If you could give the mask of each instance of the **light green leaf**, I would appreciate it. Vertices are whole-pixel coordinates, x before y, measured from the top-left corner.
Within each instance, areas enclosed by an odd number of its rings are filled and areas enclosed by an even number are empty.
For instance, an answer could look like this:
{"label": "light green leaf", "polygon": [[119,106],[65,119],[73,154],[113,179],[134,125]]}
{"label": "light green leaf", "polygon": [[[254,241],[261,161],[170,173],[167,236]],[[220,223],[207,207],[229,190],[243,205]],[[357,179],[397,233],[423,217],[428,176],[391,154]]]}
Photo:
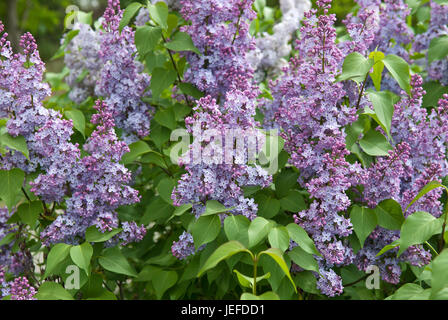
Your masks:
{"label": "light green leaf", "polygon": [[371,78],[377,91],[381,91],[381,87],[382,73],[384,68],[384,64],[382,60],[385,56],[383,52],[377,51],[375,51],[370,53],[369,58],[374,59],[373,72],[369,74]]}
{"label": "light green leaf", "polygon": [[191,231],[196,249],[202,245],[210,242],[216,239],[221,229],[221,224],[220,219],[218,215],[211,215],[207,216],[203,216],[199,217],[197,221],[192,225]]}
{"label": "light green leaf", "polygon": [[176,72],[174,70],[170,69],[169,70],[162,68],[154,68],[152,75],[150,86],[151,92],[152,90],[152,95],[154,98],[158,98],[162,92],[164,90],[171,86],[175,81],[177,76]]}
{"label": "light green leaf", "polygon": [[142,6],[143,5],[137,2],[133,2],[127,6],[123,14],[123,16],[120,22],[119,28],[120,32],[124,29],[123,28],[129,24],[131,20],[139,10]]}
{"label": "light green leaf", "polygon": [[21,190],[24,181],[25,175],[23,171],[17,168],[8,171],[0,170],[0,198],[5,202],[10,212],[16,204],[17,195]]}
{"label": "light green leaf", "polygon": [[258,204],[258,216],[266,218],[271,218],[275,216],[279,212],[281,205],[280,201],[277,199],[263,194],[259,194],[255,199]]}
{"label": "light green leaf", "polygon": [[314,254],[320,256],[322,256],[321,255],[315,246],[314,242],[313,241],[308,235],[306,231],[301,227],[294,223],[289,223],[286,227],[289,233],[291,239],[295,242],[305,251],[310,254]]}
{"label": "light green leaf", "polygon": [[392,199],[389,199],[381,201],[374,210],[376,214],[378,219],[378,224],[382,227],[391,230],[400,230],[401,227],[405,219],[402,210],[401,205]]}
{"label": "light green leaf", "polygon": [[84,114],[79,110],[75,109],[71,109],[73,110],[64,111],[66,112],[64,113],[67,118],[68,119],[72,119],[74,128],[78,130],[83,136],[85,139],[85,131],[86,123]]}
{"label": "light green leaf", "polygon": [[155,290],[157,298],[160,299],[164,296],[163,295],[167,290],[175,285],[178,279],[178,274],[174,271],[169,271],[160,270],[156,271],[151,281]]}
{"label": "light green leaf", "polygon": [[29,159],[29,151],[25,138],[22,136],[13,137],[7,133],[4,133],[4,134],[0,136],[0,144],[3,146],[9,147],[11,149],[20,152],[28,159]]}
{"label": "light green leaf", "polygon": [[141,156],[152,151],[148,144],[145,142],[140,140],[130,145],[129,144],[130,152],[124,154],[121,160],[122,164],[128,164],[133,162]]}
{"label": "light green leaf", "polygon": [[442,290],[448,288],[448,249],[444,249],[433,261],[431,265],[432,265],[432,276],[431,280],[432,288],[432,292],[431,296],[434,297]]}
{"label": "light green leaf", "polygon": [[411,89],[410,82],[410,69],[408,63],[402,58],[396,55],[390,54],[385,57],[382,61],[394,79],[398,82],[399,86],[409,94]]}
{"label": "light green leaf", "polygon": [[315,272],[319,272],[319,267],[317,262],[313,256],[305,251],[301,248],[300,247],[296,247],[289,251],[288,254],[289,256],[294,263],[306,270],[315,271]]}
{"label": "light green leaf", "polygon": [[177,128],[177,122],[175,118],[175,114],[173,110],[171,108],[169,109],[162,109],[158,110],[154,116],[154,120],[156,121],[161,125],[168,128],[168,129],[173,130]]}
{"label": "light green leaf", "polygon": [[365,152],[369,155],[374,156],[388,156],[389,152],[388,151],[393,149],[385,137],[379,132],[375,130],[371,129],[364,136],[359,142],[359,144],[363,150]]}
{"label": "light green leaf", "polygon": [[[243,287],[252,288],[253,286],[253,277],[246,276],[241,273],[237,270],[236,269],[232,271],[237,275],[237,277],[239,282]],[[269,272],[259,277],[257,277],[257,282],[258,284],[261,280],[268,279],[269,279],[271,275]]]}
{"label": "light green leaf", "polygon": [[80,245],[74,246],[70,249],[70,254],[71,258],[75,264],[85,271],[87,276],[89,276],[90,272],[90,261],[92,257],[93,253],[93,247],[87,242],[84,243]]}
{"label": "light green leaf", "polygon": [[68,257],[70,250],[71,246],[67,244],[62,243],[58,243],[51,249],[48,255],[46,263],[46,267],[45,271],[44,278],[46,278],[53,273],[64,259]]}
{"label": "light green leaf", "polygon": [[448,54],[448,36],[446,35],[440,37],[432,39],[428,50],[428,63],[431,63],[436,60],[441,60],[445,58]]}
{"label": "light green leaf", "polygon": [[338,81],[352,80],[359,84],[365,80],[367,74],[374,64],[374,60],[365,58],[364,56],[357,52],[354,52],[347,55],[343,62],[342,73],[335,79]]}
{"label": "light green leaf", "polygon": [[269,242],[273,248],[277,248],[284,252],[289,248],[290,240],[289,234],[287,228],[283,226],[279,226],[272,229],[269,233],[268,238]]}
{"label": "light green leaf", "polygon": [[350,219],[353,225],[354,230],[357,236],[360,241],[361,249],[364,245],[365,240],[368,236],[375,228],[377,225],[377,217],[375,211],[372,209],[355,205],[352,209],[350,215]]}
{"label": "light green leaf", "polygon": [[240,299],[243,300],[280,300],[279,296],[275,293],[271,291],[263,293],[259,296],[254,295],[250,293],[244,293],[242,294]]}
{"label": "light green leaf", "polygon": [[431,191],[437,188],[442,187],[448,192],[448,188],[437,181],[431,181],[421,189],[421,190],[408,205],[405,210],[405,212],[408,210],[410,206],[411,206],[422,197]]}
{"label": "light green leaf", "polygon": [[271,228],[271,224],[265,219],[261,217],[256,217],[251,223],[248,230],[249,242],[249,248],[251,248],[258,244],[261,241],[267,236]]}
{"label": "light green leaf", "polygon": [[273,259],[280,267],[289,279],[292,284],[294,288],[295,292],[297,292],[297,289],[295,284],[290,274],[289,269],[283,257],[283,254],[279,249],[275,248],[270,248],[268,249],[260,252],[257,256],[258,258],[262,256],[263,255],[267,255]]}
{"label": "light green leaf", "polygon": [[45,282],[39,287],[38,292],[35,297],[39,300],[74,300],[74,299],[70,293],[59,284],[54,282]]}
{"label": "light green leaf", "polygon": [[162,31],[159,27],[141,26],[143,27],[138,27],[135,33],[135,44],[137,48],[139,56],[143,58],[150,52],[154,50],[162,38]]}
{"label": "light green leaf", "polygon": [[391,300],[428,300],[430,292],[425,290],[420,286],[416,284],[412,283],[407,283],[401,287],[391,296],[386,299]]}
{"label": "light green leaf", "polygon": [[151,18],[161,27],[165,30],[169,28],[167,23],[169,10],[165,2],[158,2],[154,5],[150,4],[149,3],[148,8]]}
{"label": "light green leaf", "polygon": [[86,229],[86,232],[85,237],[87,242],[104,242],[110,239],[114,236],[122,231],[122,229],[121,228],[115,229],[109,232],[100,232],[96,226],[90,226],[90,227]]}
{"label": "light green leaf", "polygon": [[226,217],[224,221],[224,230],[228,240],[234,240],[238,241],[244,245],[244,246],[248,246],[249,242],[248,230],[250,223],[249,219],[242,215],[231,215]]}
{"label": "light green leaf", "polygon": [[400,239],[398,239],[392,242],[392,243],[387,245],[379,251],[376,255],[377,257],[380,256],[386,252],[391,250],[399,246],[400,244]]}
{"label": "light green leaf", "polygon": [[392,97],[390,93],[386,91],[380,92],[376,92],[369,90],[368,92],[369,98],[373,105],[376,116],[377,121],[387,134],[390,138],[390,132],[392,119],[394,111],[394,106]]}
{"label": "light green leaf", "polygon": [[115,273],[127,275],[133,277],[137,276],[135,269],[131,266],[127,260],[123,255],[118,247],[112,247],[104,250],[98,260],[99,264],[105,269]]}
{"label": "light green leaf", "polygon": [[205,272],[213,268],[220,262],[238,253],[242,252],[246,252],[250,254],[253,259],[253,256],[251,252],[238,241],[230,241],[225,243],[216,249],[208,259],[202,267],[198,274],[198,278]]}
{"label": "light green leaf", "polygon": [[165,47],[169,49],[177,52],[186,51],[190,51],[195,53],[199,55],[201,54],[197,48],[195,47],[193,42],[189,34],[184,32],[177,32],[173,37],[171,41],[165,44]]}
{"label": "light green leaf", "polygon": [[398,253],[398,257],[410,246],[423,243],[429,239],[434,235],[441,232],[442,228],[442,221],[437,219],[428,212],[418,211],[407,217],[402,226],[401,229],[400,247]]}
{"label": "light green leaf", "polygon": [[34,227],[39,216],[43,211],[42,201],[33,201],[31,202],[26,202],[20,205],[18,209],[18,214],[22,222],[29,225],[29,226]]}

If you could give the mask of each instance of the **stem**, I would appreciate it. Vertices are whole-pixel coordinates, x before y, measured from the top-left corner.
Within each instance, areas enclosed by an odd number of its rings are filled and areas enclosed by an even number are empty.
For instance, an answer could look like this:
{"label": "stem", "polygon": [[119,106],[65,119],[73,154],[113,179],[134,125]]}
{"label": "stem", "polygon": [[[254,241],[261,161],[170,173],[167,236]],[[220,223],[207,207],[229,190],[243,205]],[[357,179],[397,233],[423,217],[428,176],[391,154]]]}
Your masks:
{"label": "stem", "polygon": [[[177,75],[177,79],[180,85],[181,82],[182,84],[182,80],[178,69],[173,57],[172,53],[170,49],[166,48],[169,55],[174,69]],[[183,94],[186,101],[189,107],[190,106],[191,108],[191,104],[189,100],[187,95],[185,94]],[[167,43],[165,36],[162,33],[162,38],[165,44],[166,43]]]}
{"label": "stem", "polygon": [[438,256],[438,252],[434,249],[428,241],[425,241],[425,244],[429,246],[432,251],[437,255],[435,256]]}
{"label": "stem", "polygon": [[254,258],[254,273],[253,290],[253,295],[256,295],[256,291],[257,277],[257,269],[258,259],[256,258]]}
{"label": "stem", "polygon": [[360,92],[359,98],[358,99],[356,108],[358,109],[360,104],[360,103],[363,93],[366,82],[367,82],[368,74],[367,74],[364,81],[363,80],[362,86]]}

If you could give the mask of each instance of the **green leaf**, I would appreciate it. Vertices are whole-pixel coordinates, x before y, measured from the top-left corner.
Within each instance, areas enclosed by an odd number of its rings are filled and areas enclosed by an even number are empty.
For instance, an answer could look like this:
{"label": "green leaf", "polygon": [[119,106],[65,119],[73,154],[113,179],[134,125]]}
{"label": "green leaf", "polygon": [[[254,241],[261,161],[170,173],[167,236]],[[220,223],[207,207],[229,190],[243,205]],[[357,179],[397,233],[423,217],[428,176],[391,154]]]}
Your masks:
{"label": "green leaf", "polygon": [[110,239],[114,236],[122,231],[122,229],[121,228],[115,229],[109,232],[100,232],[96,226],[90,226],[90,227],[86,229],[86,232],[85,237],[87,242],[104,242]]}
{"label": "green leaf", "polygon": [[378,204],[374,210],[378,219],[378,224],[382,227],[391,230],[400,230],[401,227],[405,219],[402,210],[401,205],[392,199],[388,199],[382,201]]}
{"label": "green leaf", "polygon": [[156,293],[157,298],[160,299],[164,296],[163,295],[167,290],[175,285],[178,279],[178,275],[175,271],[171,271],[157,270],[151,280]]}
{"label": "green leaf", "polygon": [[30,202],[26,202],[20,205],[18,209],[18,214],[22,222],[32,227],[34,227],[39,216],[43,211],[43,207],[41,201],[34,201]]}
{"label": "green leaf", "polygon": [[376,255],[378,257],[385,253],[386,252],[391,250],[399,246],[400,244],[400,239],[398,239],[392,242],[392,243],[387,245],[379,251]]}
{"label": "green leaf", "polygon": [[409,208],[411,206],[422,197],[431,191],[437,188],[442,187],[448,192],[448,188],[437,181],[431,181],[420,190],[420,191],[408,205],[405,210],[405,213]]}
{"label": "green leaf", "polygon": [[291,190],[286,197],[281,198],[280,200],[281,208],[287,211],[294,212],[296,212],[301,211],[306,209],[306,205],[302,195],[298,191],[294,190]]}
{"label": "green leaf", "polygon": [[437,219],[428,212],[418,211],[407,217],[403,224],[401,228],[400,247],[398,253],[398,257],[410,246],[423,243],[429,239],[434,235],[441,232],[442,228],[442,221]]}
{"label": "green leaf", "polygon": [[385,137],[379,132],[373,129],[370,129],[359,142],[359,144],[363,150],[365,152],[369,155],[374,156],[387,156],[389,155],[388,151],[393,149]]}
{"label": "green leaf", "polygon": [[[252,288],[253,286],[253,277],[246,276],[241,273],[237,270],[236,269],[232,271],[237,275],[237,277],[239,282],[243,287]],[[269,272],[263,275],[264,276],[257,277],[257,282],[258,284],[261,280],[268,279],[269,279],[271,275]]]}
{"label": "green leaf", "polygon": [[161,180],[158,185],[156,189],[162,199],[166,202],[170,204],[174,203],[173,202],[171,198],[172,192],[175,186],[175,182],[170,178],[166,178],[162,180]]}
{"label": "green leaf", "polygon": [[152,92],[153,97],[155,98],[159,97],[163,90],[169,87],[175,82],[177,75],[175,71],[171,69],[168,70],[163,68],[154,68],[151,79],[150,88]]}
{"label": "green leaf", "polygon": [[243,300],[280,300],[279,296],[275,293],[271,291],[263,293],[259,296],[254,295],[250,293],[244,293],[242,294],[240,299]]}
{"label": "green leaf", "polygon": [[167,5],[163,2],[157,2],[155,5],[149,4],[148,8],[151,18],[161,27],[165,30],[169,28],[167,23],[168,17],[168,13],[169,13]]}
{"label": "green leaf", "polygon": [[394,111],[394,105],[392,97],[390,93],[386,91],[380,92],[376,92],[369,90],[368,92],[369,98],[373,105],[376,116],[377,121],[387,134],[390,138],[390,132],[392,119]]}
{"label": "green leaf", "polygon": [[279,226],[272,229],[269,233],[268,238],[269,242],[273,248],[277,248],[284,252],[289,248],[290,240],[289,234],[287,228],[283,226]]}
{"label": "green leaf", "polygon": [[265,219],[261,217],[256,217],[251,223],[248,229],[249,243],[249,248],[251,248],[258,244],[261,241],[267,236],[271,228],[271,224]]}
{"label": "green leaf", "polygon": [[67,119],[72,119],[74,128],[78,130],[83,136],[85,139],[85,131],[86,123],[84,114],[80,110],[74,109],[70,110],[64,112],[65,115]]}
{"label": "green leaf", "polygon": [[46,268],[44,276],[44,278],[46,278],[53,273],[56,269],[69,254],[71,246],[67,244],[62,243],[58,243],[51,249],[48,255],[46,263]]}
{"label": "green leaf", "polygon": [[279,173],[276,177],[274,181],[275,183],[275,187],[277,196],[280,198],[287,196],[289,192],[297,183],[297,181],[299,174],[291,170],[283,170],[283,171]]}
{"label": "green leaf", "polygon": [[277,248],[270,248],[261,252],[256,256],[260,257],[263,255],[267,255],[270,257],[279,265],[283,272],[284,272],[291,282],[294,288],[295,292],[297,292],[297,289],[295,284],[290,274],[289,269],[283,257],[283,253]]}
{"label": "green leaf", "polygon": [[278,199],[271,197],[269,197],[263,194],[259,194],[255,199],[258,204],[258,216],[266,218],[271,218],[275,216],[279,212],[281,205],[280,201]]}
{"label": "green leaf", "polygon": [[377,217],[374,210],[372,209],[355,205],[352,209],[350,215],[350,220],[353,225],[354,230],[357,236],[360,241],[361,249],[364,245],[365,240],[368,236],[375,228],[377,225]]}
{"label": "green leaf", "polygon": [[296,247],[289,251],[288,254],[289,256],[294,263],[306,270],[315,271],[315,272],[319,272],[319,267],[317,262],[313,256],[313,255],[308,253],[305,251],[300,247]]}
{"label": "green leaf", "polygon": [[228,208],[223,205],[218,201],[214,200],[208,200],[206,203],[206,208],[204,212],[201,216],[214,215],[216,214],[228,212],[234,208],[235,207],[229,208]]}
{"label": "green leaf", "polygon": [[250,223],[249,219],[242,215],[231,215],[226,217],[224,221],[224,230],[228,240],[234,240],[238,241],[244,245],[244,246],[248,246],[249,242],[248,230]]}
{"label": "green leaf", "polygon": [[423,89],[427,92],[423,97],[422,107],[426,108],[429,107],[433,107],[438,106],[438,101],[442,98],[443,94],[448,94],[448,88],[447,86],[443,86],[437,81],[428,81],[423,84]]}
{"label": "green leaf", "polygon": [[135,15],[143,5],[137,2],[133,2],[127,6],[123,14],[123,16],[120,22],[119,27],[119,31],[121,32],[125,26],[127,26]]}
{"label": "green leaf", "polygon": [[76,265],[85,271],[87,276],[89,276],[90,272],[90,261],[92,257],[93,253],[93,247],[87,242],[84,243],[80,245],[74,246],[70,249],[70,254],[71,258]]}
{"label": "green leaf", "polygon": [[402,58],[396,55],[390,54],[385,57],[382,61],[394,79],[398,82],[399,86],[409,94],[411,89],[410,82],[410,69],[408,63]]}
{"label": "green leaf", "polygon": [[70,293],[59,284],[54,282],[44,282],[39,288],[37,293],[35,297],[39,300],[74,300],[74,299]]}
{"label": "green leaf", "polygon": [[130,145],[129,144],[130,152],[124,154],[121,160],[122,164],[128,164],[133,162],[141,156],[152,151],[148,144],[145,142],[140,140]]}
{"label": "green leaf", "polygon": [[175,208],[175,209],[172,215],[167,221],[168,221],[177,216],[181,216],[182,215],[186,212],[192,208],[192,204],[190,203],[188,203]]}
{"label": "green leaf", "polygon": [[0,170],[0,198],[4,201],[10,212],[11,212],[13,208],[16,204],[16,199],[18,194],[21,190],[24,181],[25,175],[23,171],[17,168],[15,168],[9,171]]}
{"label": "green leaf", "polygon": [[0,144],[4,146],[8,147],[13,150],[20,152],[29,160],[29,151],[25,138],[22,136],[13,137],[7,133],[4,133],[0,138]]}
{"label": "green leaf", "polygon": [[75,30],[72,30],[65,35],[63,44],[60,47],[53,57],[49,60],[54,60],[64,56],[65,54],[65,50],[66,48],[73,38],[77,36],[80,31],[79,29]]}
{"label": "green leaf", "polygon": [[117,300],[117,297],[111,292],[105,289],[104,289],[94,297],[90,297],[85,300]]}
{"label": "green leaf", "polygon": [[169,109],[162,109],[158,110],[154,116],[154,120],[158,122],[161,125],[168,128],[169,129],[173,130],[177,128],[177,122],[175,118],[175,114],[173,110],[171,108]]}
{"label": "green leaf", "polygon": [[375,51],[370,53],[369,58],[374,59],[373,72],[369,74],[371,78],[377,91],[381,91],[381,87],[382,73],[384,68],[384,64],[382,60],[385,56],[383,52],[377,51]]}
{"label": "green leaf", "polygon": [[184,32],[177,32],[173,37],[171,41],[165,44],[165,47],[169,49],[177,52],[186,51],[190,51],[195,53],[199,55],[201,54],[197,48],[195,46],[189,34]]}
{"label": "green leaf", "polygon": [[434,297],[436,296],[438,292],[448,287],[448,249],[445,249],[434,259],[431,265],[432,267],[432,276],[431,280],[432,288],[432,292],[431,296]]}
{"label": "green leaf", "polygon": [[230,241],[225,243],[216,249],[208,259],[202,267],[198,274],[198,278],[205,272],[213,268],[220,262],[238,253],[243,252],[247,252],[253,257],[252,253],[238,241]]}
{"label": "green leaf", "polygon": [[349,53],[344,60],[342,69],[342,73],[337,77],[337,81],[352,80],[359,84],[365,80],[367,74],[374,64],[374,60],[365,58],[364,56],[357,52]]}
{"label": "green leaf", "polygon": [[436,60],[441,60],[445,58],[448,54],[448,36],[446,35],[440,37],[432,39],[428,50],[428,62],[429,64]]}
{"label": "green leaf", "polygon": [[413,283],[407,283],[404,285],[395,292],[392,296],[388,297],[388,300],[428,300],[429,296],[429,291],[425,292],[425,289],[418,285]]}
{"label": "green leaf", "polygon": [[99,264],[105,269],[115,273],[127,275],[133,277],[137,277],[137,274],[135,270],[129,263],[123,255],[118,247],[112,247],[104,250],[98,260]]}
{"label": "green leaf", "polygon": [[172,214],[174,212],[174,208],[172,204],[168,203],[160,197],[155,197],[149,204],[146,208],[145,213],[139,222],[142,224],[149,224],[150,222],[157,221],[164,219],[168,219]]}
{"label": "green leaf", "polygon": [[183,82],[179,84],[179,88],[182,92],[183,93],[192,97],[195,99],[199,99],[204,96],[204,93],[202,92],[193,85],[194,84],[188,83]]}
{"label": "green leaf", "polygon": [[218,235],[221,229],[221,224],[220,219],[218,215],[210,215],[208,216],[201,216],[192,226],[191,231],[196,249],[202,245],[210,242],[214,240]]}
{"label": "green leaf", "polygon": [[301,227],[294,223],[289,223],[286,227],[289,233],[291,239],[295,242],[305,251],[310,254],[314,254],[320,256],[322,256],[321,255],[318,250],[317,250],[313,241],[308,235],[306,231]]}
{"label": "green leaf", "polygon": [[297,286],[303,290],[303,291],[308,292],[314,294],[318,294],[320,293],[318,289],[317,288],[317,280],[316,278],[311,271],[302,271],[304,272],[299,272],[295,277],[296,282]]}
{"label": "green leaf", "polygon": [[150,52],[154,50],[162,38],[162,31],[159,27],[141,26],[143,27],[138,27],[135,33],[135,44],[137,48],[139,56],[143,58]]}

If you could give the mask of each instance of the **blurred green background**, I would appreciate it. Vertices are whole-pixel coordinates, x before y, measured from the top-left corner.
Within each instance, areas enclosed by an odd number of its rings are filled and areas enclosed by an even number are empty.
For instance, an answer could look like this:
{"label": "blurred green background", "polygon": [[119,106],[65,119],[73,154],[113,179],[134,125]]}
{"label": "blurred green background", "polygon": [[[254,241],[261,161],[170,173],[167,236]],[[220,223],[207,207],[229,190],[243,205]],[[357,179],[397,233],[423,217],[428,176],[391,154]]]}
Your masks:
{"label": "blurred green background", "polygon": [[[93,11],[94,19],[101,17],[108,0],[2,0],[0,3],[0,20],[5,24],[11,43],[16,50],[21,34],[27,31],[31,32],[37,40],[42,59],[47,62],[47,68],[51,71],[55,71],[59,69],[62,63],[61,59],[54,61],[49,61],[60,45],[60,40],[64,32],[64,18],[70,5],[76,5],[83,11]],[[336,13],[340,22],[354,5],[353,0],[335,0],[331,11]],[[132,0],[122,0],[121,4],[124,9]],[[275,5],[279,0],[268,0],[268,5]]]}

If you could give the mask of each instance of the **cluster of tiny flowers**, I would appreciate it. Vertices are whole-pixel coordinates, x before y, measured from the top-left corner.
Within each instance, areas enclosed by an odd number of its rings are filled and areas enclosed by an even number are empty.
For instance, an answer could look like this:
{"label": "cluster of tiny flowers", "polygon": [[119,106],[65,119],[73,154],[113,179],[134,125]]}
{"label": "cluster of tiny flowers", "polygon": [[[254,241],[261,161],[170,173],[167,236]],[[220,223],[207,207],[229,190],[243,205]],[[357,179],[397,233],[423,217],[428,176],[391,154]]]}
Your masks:
{"label": "cluster of tiny flowers", "polygon": [[[114,130],[115,124],[112,112],[103,101],[98,100],[94,107],[98,112],[93,116],[91,122],[98,125],[96,129],[85,143],[84,149],[89,155],[82,158],[77,164],[68,182],[72,195],[66,202],[67,208],[65,213],[61,215],[46,229],[40,234],[45,244],[61,242],[77,243],[78,237],[82,238],[87,228],[94,225],[102,232],[110,231],[119,226],[116,210],[119,206],[128,205],[139,202],[138,192],[129,186],[132,177],[130,172],[119,162],[124,153],[129,152],[129,147],[117,138]],[[145,232],[144,228],[140,228],[132,224],[124,223],[125,230],[122,239],[126,242],[142,239]]]}
{"label": "cluster of tiny flowers", "polygon": [[272,34],[265,32],[256,38],[256,48],[250,52],[248,58],[255,72],[255,78],[259,83],[267,77],[271,78],[279,75],[283,67],[287,65],[287,60],[283,57],[289,57],[292,49],[291,40],[295,32],[299,29],[300,21],[303,17],[305,12],[311,8],[311,4],[309,0],[280,0],[280,8],[282,13],[282,17],[281,21],[274,25]]}
{"label": "cluster of tiny flowers", "polygon": [[242,90],[248,89],[249,85],[246,79],[252,76],[253,70],[247,60],[247,54],[249,50],[255,49],[254,39],[249,34],[249,22],[257,16],[252,9],[253,0],[179,0],[182,6],[181,13],[185,20],[190,20],[191,24],[181,27],[182,31],[189,33],[195,45],[202,54],[186,53],[186,57],[190,67],[185,73],[184,78],[186,82],[193,83],[200,90],[217,99],[224,98],[226,93],[231,87],[236,87]]}
{"label": "cluster of tiny flowers", "polygon": [[134,41],[134,31],[126,25],[120,33],[119,25],[123,12],[120,8],[119,1],[109,0],[108,5],[102,19],[102,28],[94,30],[88,25],[77,23],[74,28],[80,32],[71,40],[66,50],[65,62],[70,71],[67,81],[71,88],[70,96],[75,102],[80,103],[90,96],[95,95],[103,97],[108,105],[113,111],[114,117],[117,127],[123,130],[123,138],[126,143],[130,144],[149,134],[151,117],[153,109],[150,105],[142,101],[142,97],[151,94],[146,91],[150,82],[150,76],[143,72],[143,65],[135,59],[137,50]]}
{"label": "cluster of tiny flowers", "polygon": [[276,125],[284,129],[285,150],[291,154],[290,163],[300,170],[299,183],[309,191],[313,200],[309,209],[299,212],[294,218],[311,236],[324,257],[318,259],[323,277],[319,276],[318,285],[321,291],[331,297],[342,292],[342,279],[330,268],[351,263],[354,255],[344,238],[352,233],[352,226],[349,220],[339,213],[345,211],[351,204],[346,192],[356,181],[361,169],[359,164],[349,164],[344,157],[350,153],[346,148],[343,127],[357,119],[356,108],[349,108],[339,102],[345,95],[342,83],[334,83],[335,77],[339,72],[344,56],[335,42],[336,34],[334,27],[335,16],[328,14],[329,1],[318,1],[318,7],[325,13],[316,17],[317,10],[313,9],[305,14],[301,35],[297,43],[298,56],[292,58],[288,67],[284,69],[285,73],[281,79],[271,84],[274,100],[271,107]]}
{"label": "cluster of tiny flowers", "polygon": [[29,284],[29,282],[27,278],[23,277],[18,277],[13,280],[10,284],[9,292],[11,301],[12,300],[38,300],[33,296],[35,296],[37,292],[35,288]]}
{"label": "cluster of tiny flowers", "polygon": [[[201,1],[181,0],[183,5],[182,12],[185,18],[193,20],[191,24],[184,30],[190,33],[195,44],[202,52],[203,56],[191,55],[187,57],[192,67],[189,79],[208,95],[197,101],[193,115],[185,119],[187,129],[195,138],[188,150],[180,159],[179,164],[185,167],[187,173],[183,174],[172,194],[174,205],[178,206],[189,203],[193,205],[193,213],[197,218],[204,212],[206,201],[215,199],[230,209],[231,214],[244,215],[250,219],[256,218],[258,208],[254,200],[244,197],[243,186],[256,186],[267,187],[272,179],[264,169],[255,164],[249,164],[250,150],[259,150],[263,140],[255,129],[257,124],[254,120],[258,91],[252,87],[252,73],[247,60],[247,51],[253,47],[248,32],[248,20],[253,18],[252,1]],[[174,256],[184,259],[195,252],[191,234],[183,233],[178,242],[174,242],[172,249]],[[235,142],[242,137],[243,148],[233,148]],[[218,139],[223,143],[211,148]],[[230,149],[222,148],[223,144],[232,146]],[[202,133],[213,132],[213,137]]]}
{"label": "cluster of tiny flowers", "polygon": [[[415,43],[413,48],[417,53],[428,49],[432,39],[448,35],[448,5],[439,4],[434,1],[430,1],[431,15],[430,23],[427,31],[416,36]],[[442,85],[447,86],[448,84],[448,57],[443,59],[434,61],[430,64],[426,58],[427,63],[428,79],[431,80],[439,80]]]}

